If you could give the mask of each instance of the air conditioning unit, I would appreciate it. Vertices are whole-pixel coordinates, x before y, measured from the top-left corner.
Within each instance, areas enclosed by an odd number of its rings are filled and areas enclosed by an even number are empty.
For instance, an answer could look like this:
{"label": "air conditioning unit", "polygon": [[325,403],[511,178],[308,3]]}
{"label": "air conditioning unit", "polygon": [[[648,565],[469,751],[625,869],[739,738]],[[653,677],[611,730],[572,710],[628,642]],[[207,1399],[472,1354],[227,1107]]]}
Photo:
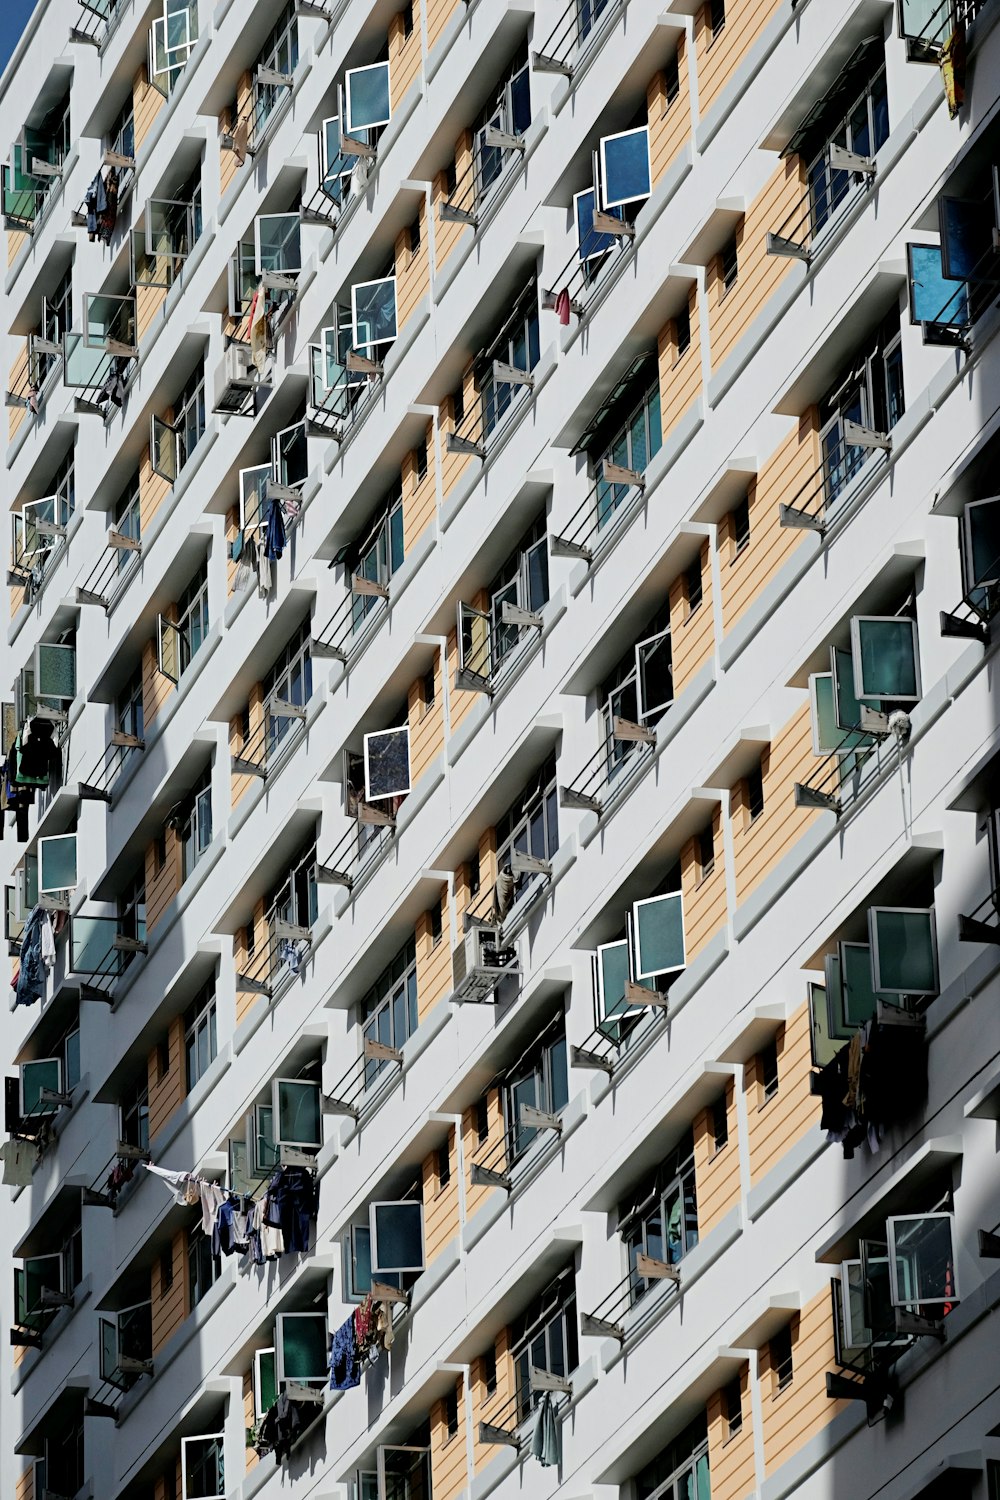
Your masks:
{"label": "air conditioning unit", "polygon": [[484,1003],[490,1000],[499,982],[505,975],[518,972],[515,949],[500,947],[501,936],[499,926],[475,924],[464,933],[463,942],[453,951],[453,999],[475,1003]]}
{"label": "air conditioning unit", "polygon": [[257,373],[252,361],[249,345],[242,343],[232,343],[225,349],[224,358],[220,373],[219,392],[214,410],[218,412],[240,412],[246,405],[248,393],[253,391],[257,383]]}

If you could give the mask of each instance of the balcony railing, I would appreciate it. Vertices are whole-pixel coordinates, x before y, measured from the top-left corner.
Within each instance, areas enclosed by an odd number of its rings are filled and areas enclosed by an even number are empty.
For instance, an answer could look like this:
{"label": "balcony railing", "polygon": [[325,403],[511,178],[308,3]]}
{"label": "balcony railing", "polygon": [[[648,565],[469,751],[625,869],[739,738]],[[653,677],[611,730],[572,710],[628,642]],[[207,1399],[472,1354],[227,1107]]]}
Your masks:
{"label": "balcony railing", "polygon": [[581,1044],[570,1046],[570,1057],[573,1066],[598,1070],[612,1077],[640,1036],[652,1035],[654,1031],[664,1029],[667,1022],[667,1006],[660,1005],[647,1008],[630,1008],[600,1023],[586,1036]]}
{"label": "balcony railing", "polygon": [[359,799],[356,819],[338,842],[325,862],[318,867],[318,878],[325,883],[340,885],[351,892],[356,888],[360,879],[369,875],[380,863],[395,841],[396,833],[395,816],[381,807]]}
{"label": "balcony railing", "polygon": [[[591,811],[601,817],[614,807],[634,787],[638,775],[652,754],[656,739],[656,730],[615,717],[610,742],[604,741],[589,759],[572,783],[558,788],[560,807]],[[620,746],[624,752],[618,760],[613,757]]]}
{"label": "balcony railing", "polygon": [[[840,745],[824,757],[806,781],[794,785],[794,802],[796,807],[834,811],[839,817],[866,791],[878,782],[899,763],[902,742],[892,734],[874,731],[862,725],[846,732]],[[861,735],[867,736],[868,743],[858,744]]]}
{"label": "balcony railing", "polygon": [[907,35],[907,61],[937,62],[946,43],[959,25],[969,26],[986,4],[988,0],[940,0],[917,35]]}
{"label": "balcony railing", "polygon": [[280,97],[286,94],[290,96],[294,81],[292,75],[279,73],[272,69],[257,68],[250,100],[246,108],[220,137],[220,147],[235,152],[241,161],[247,156],[253,156],[262,149],[266,141],[269,124],[277,115]]}
{"label": "balcony railing", "polygon": [[810,530],[823,534],[842,494],[857,475],[870,466],[873,455],[881,452],[887,455],[891,450],[891,437],[846,420],[842,424],[842,435],[833,440],[829,437],[823,441],[824,456],[820,463],[787,504],[779,505],[779,522],[782,526]]}
{"label": "balcony railing", "polygon": [[940,611],[940,628],[942,636],[977,640],[985,646],[989,644],[992,623],[1000,614],[1000,557],[986,571],[984,581],[975,584],[965,593],[955,611]]}
{"label": "balcony railing", "polygon": [[624,7],[623,0],[569,0],[552,31],[538,50],[531,52],[531,65],[535,71],[560,73],[571,79],[585,48],[589,47]]}
{"label": "balcony railing", "polygon": [[275,699],[265,705],[261,722],[231,758],[233,773],[258,777],[263,780],[272,775],[283,757],[292,751],[304,735],[307,706]]}
{"label": "balcony railing", "polygon": [[91,916],[76,914],[70,917],[70,934],[68,970],[80,980],[81,999],[113,1004],[115,984],[137,957],[148,952],[147,940],[123,932],[121,919],[116,916]]}
{"label": "balcony railing", "polygon": [[[458,178],[454,189],[440,207],[440,213],[443,220],[478,228],[482,222],[485,208],[496,195],[496,191],[511,161],[524,155],[527,145],[520,136],[506,131],[495,125],[489,125],[484,129],[467,165]],[[488,176],[484,170],[484,162],[499,162],[497,170]]]}
{"label": "balcony railing", "polygon": [[36,416],[40,410],[44,397],[44,388],[51,374],[62,357],[62,343],[47,340],[38,335],[30,335],[28,339],[28,357],[17,378],[7,388],[5,394],[5,406],[9,408],[24,409]]}
{"label": "balcony railing", "polygon": [[330,388],[325,384],[326,353],[320,345],[310,345],[310,403],[306,419],[313,434],[330,437],[341,443],[361,424],[374,404],[381,382],[381,367],[373,367],[370,371],[351,368],[358,360],[348,362],[350,376]]}
{"label": "balcony railing", "polygon": [[590,1314],[581,1314],[581,1332],[585,1335],[616,1338],[622,1344],[626,1336],[625,1317],[640,1301],[652,1285],[660,1281],[669,1281],[675,1288],[679,1287],[681,1279],[681,1263],[671,1264],[639,1252],[631,1268]]}
{"label": "balcony railing", "polygon": [[112,733],[110,742],[94,767],[84,780],[78,784],[78,795],[83,800],[112,801],[112,789],[124,767],[134,754],[143,752],[145,745],[144,741],[136,736],[116,729]]}
{"label": "balcony railing", "polygon": [[[606,226],[602,229],[592,227],[583,242],[574,252],[553,280],[553,288],[542,292],[542,310],[555,311],[565,323],[571,313],[581,320],[586,316],[594,291],[605,278],[605,270],[610,276],[613,268],[618,267],[630,248],[634,235],[634,227],[608,214],[601,214],[597,222]],[[604,244],[610,237],[615,241],[611,246]]]}
{"label": "balcony railing", "polygon": [[767,235],[766,248],[768,254],[810,261],[814,240],[841,217],[849,208],[874,186],[877,177],[874,161],[851,152],[836,144],[829,144],[806,170],[805,178],[808,185],[797,203],[777,229]]}
{"label": "balcony railing", "polygon": [[362,646],[379,627],[387,614],[391,586],[353,574],[351,581],[351,587],[322,631],[310,641],[310,654],[315,657],[333,659],[348,665]]}
{"label": "balcony railing", "polygon": [[958,920],[958,934],[961,941],[975,942],[993,945],[1000,945],[1000,888],[994,888],[986,898],[968,915],[960,914]]}
{"label": "balcony railing", "polygon": [[76,587],[77,603],[101,606],[107,613],[118,596],[129,583],[141,560],[142,548],[139,538],[113,527],[108,530],[106,548],[100,553],[94,566],[82,585]]}
{"label": "balcony railing", "polygon": [[353,1062],[333,1087],[329,1095],[323,1096],[323,1112],[344,1115],[358,1122],[375,1108],[388,1084],[401,1070],[403,1058],[401,1050],[380,1042],[373,1038],[365,1038],[362,1054]]}
{"label": "balcony railing", "polygon": [[645,474],[605,460],[600,463],[601,473],[594,481],[585,498],[560,533],[552,536],[550,546],[553,555],[581,559],[591,565],[598,555],[619,539],[622,526],[641,502],[645,486]]}
{"label": "balcony railing", "polygon": [[492,364],[492,378],[486,390],[482,392],[458,425],[446,435],[446,448],[448,452],[474,456],[482,460],[524,404],[524,392],[534,388],[533,374],[493,359]]}
{"label": "balcony railing", "polygon": [[516,1392],[510,1396],[500,1399],[487,1400],[481,1408],[478,1429],[478,1439],[481,1444],[506,1445],[520,1450],[523,1445],[523,1439],[519,1429],[523,1424],[528,1413],[525,1409],[526,1404],[522,1394]]}
{"label": "balcony railing", "polygon": [[293,982],[312,945],[312,928],[291,923],[281,916],[277,907],[272,907],[265,917],[266,935],[264,942],[249,955],[236,977],[236,990],[242,992],[260,994],[272,1001]]}
{"label": "balcony railing", "polygon": [[66,386],[77,391],[73,409],[80,413],[96,414],[106,420],[112,407],[121,408],[128,388],[137,366],[138,350],[136,342],[136,307],[134,295],[114,299],[119,305],[105,325],[100,341],[88,342],[92,335],[70,331],[63,335],[63,378]]}
{"label": "balcony railing", "polygon": [[70,28],[70,40],[102,48],[116,27],[128,8],[128,0],[77,0],[82,10],[76,21]]}
{"label": "balcony railing", "polygon": [[134,1146],[120,1140],[116,1144],[116,1152],[92,1179],[90,1184],[81,1190],[81,1206],[105,1207],[113,1211],[117,1208],[119,1199],[128,1184],[134,1180],[136,1164],[152,1160],[148,1149]]}
{"label": "balcony railing", "polygon": [[563,1126],[561,1117],[557,1114],[540,1110],[523,1102],[520,1107],[516,1129],[517,1139],[513,1139],[511,1130],[506,1127],[500,1140],[486,1143],[474,1156],[470,1165],[470,1175],[473,1185],[502,1187],[508,1194],[513,1190],[513,1168],[524,1158],[536,1140],[546,1131],[561,1136]]}

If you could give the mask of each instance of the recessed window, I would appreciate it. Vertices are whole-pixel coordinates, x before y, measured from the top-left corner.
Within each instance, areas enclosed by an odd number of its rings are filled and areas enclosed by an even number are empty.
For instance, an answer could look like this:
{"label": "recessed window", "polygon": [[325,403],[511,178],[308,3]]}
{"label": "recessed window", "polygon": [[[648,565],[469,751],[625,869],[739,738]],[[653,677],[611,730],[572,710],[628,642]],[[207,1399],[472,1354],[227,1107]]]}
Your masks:
{"label": "recessed window", "polygon": [[434,667],[432,666],[422,679],[421,693],[423,708],[425,713],[434,705],[436,692]]}
{"label": "recessed window", "polygon": [[203,1232],[199,1221],[188,1237],[189,1306],[192,1309],[198,1304],[221,1274],[221,1257],[213,1257],[211,1239]]}
{"label": "recessed window", "polygon": [[741,1431],[743,1422],[741,1382],[739,1377],[735,1377],[724,1389],[722,1393],[723,1416],[726,1424],[726,1432],[727,1438],[733,1438]]}
{"label": "recessed window", "polygon": [[403,37],[404,40],[408,39],[412,33],[414,28],[414,13],[412,1],[402,9]]}
{"label": "recessed window", "polygon": [[450,1181],[451,1175],[450,1152],[447,1142],[443,1147],[439,1148],[436,1154],[436,1170],[439,1191],[444,1189]]}
{"label": "recessed window", "polygon": [[737,243],[735,234],[723,248],[719,255],[719,272],[724,295],[728,293],[736,283],[738,276],[738,258]]}
{"label": "recessed window", "polygon": [[793,1371],[792,1332],[790,1324],[773,1336],[769,1344],[770,1363],[774,1376],[776,1394],[785,1390],[793,1381]]}
{"label": "recessed window", "polygon": [[495,1393],[497,1386],[497,1367],[496,1350],[495,1345],[487,1349],[481,1359],[482,1380],[487,1396]]}
{"label": "recessed window", "polygon": [[713,1137],[714,1148],[716,1152],[722,1150],[728,1143],[729,1133],[727,1096],[725,1092],[714,1101],[711,1109],[711,1125]]}
{"label": "recessed window", "polygon": [[166,1248],[161,1254],[159,1260],[159,1275],[160,1297],[164,1296],[172,1287],[174,1276],[172,1246]]}
{"label": "recessed window", "polygon": [[162,829],[158,835],[154,847],[154,855],[156,872],[159,873],[165,868],[167,857],[167,851],[166,830]]}
{"label": "recessed window", "polygon": [[415,450],[416,468],[416,480],[417,484],[421,483],[426,476],[428,471],[428,447],[426,439],[419,444]]}
{"label": "recessed window", "polygon": [[750,525],[750,519],[749,496],[744,496],[731,511],[731,533],[736,555],[742,553],[749,545],[751,532]]}
{"label": "recessed window", "polygon": [[758,1073],[764,1104],[777,1095],[779,1087],[778,1059],[776,1042],[772,1041],[760,1050],[758,1054]]}
{"label": "recessed window", "polygon": [[746,803],[750,822],[754,822],[763,813],[764,807],[763,767],[759,764],[748,773],[746,780]]}
{"label": "recessed window", "polygon": [[453,394],[452,398],[454,422],[456,426],[460,425],[464,417],[465,412],[464,401],[464,383],[459,385]]}
{"label": "recessed window", "polygon": [[214,986],[209,984],[189,1007],[185,1015],[185,1039],[187,1091],[189,1092],[206,1072],[217,1054],[217,1024]]}
{"label": "recessed window", "polygon": [[458,1414],[458,1396],[456,1387],[447,1393],[444,1399],[444,1410],[446,1433],[448,1439],[455,1437],[458,1432],[459,1419]]}
{"label": "recessed window", "polygon": [[687,351],[691,344],[691,324],[690,307],[687,303],[674,319],[674,332],[676,347],[676,358],[680,359]]}
{"label": "recessed window", "polygon": [[483,1144],[488,1140],[490,1124],[489,1117],[489,1102],[488,1095],[484,1094],[476,1103],[476,1124],[478,1143]]}
{"label": "recessed window", "polygon": [[430,930],[432,946],[437,946],[441,939],[443,930],[443,923],[441,902],[438,902],[430,911]]}
{"label": "recessed window", "polygon": [[411,255],[415,255],[420,250],[421,240],[420,215],[417,214],[409,226],[409,247]]}
{"label": "recessed window", "polygon": [[715,849],[714,822],[710,822],[701,831],[698,837],[698,847],[697,854],[700,880],[704,880],[711,874],[714,868],[715,860]]}
{"label": "recessed window", "polygon": [[165,1079],[170,1069],[170,1051],[168,1041],[164,1039],[159,1042],[156,1049],[157,1063],[157,1076],[159,1082]]}
{"label": "recessed window", "polygon": [[703,599],[702,561],[700,554],[685,572],[685,592],[689,614],[693,614],[701,604]]}
{"label": "recessed window", "polygon": [[469,872],[468,885],[470,898],[479,894],[481,881],[480,860],[478,849],[470,860],[468,868]]}
{"label": "recessed window", "polygon": [[724,28],[726,19],[725,0],[709,0],[708,7],[708,23],[713,43]]}
{"label": "recessed window", "polygon": [[665,93],[665,105],[668,109],[680,95],[679,60],[679,55],[676,51],[673,56],[664,67]]}
{"label": "recessed window", "polygon": [[457,163],[454,159],[447,164],[443,170],[444,185],[444,191],[447,196],[451,196],[456,191],[457,185]]}

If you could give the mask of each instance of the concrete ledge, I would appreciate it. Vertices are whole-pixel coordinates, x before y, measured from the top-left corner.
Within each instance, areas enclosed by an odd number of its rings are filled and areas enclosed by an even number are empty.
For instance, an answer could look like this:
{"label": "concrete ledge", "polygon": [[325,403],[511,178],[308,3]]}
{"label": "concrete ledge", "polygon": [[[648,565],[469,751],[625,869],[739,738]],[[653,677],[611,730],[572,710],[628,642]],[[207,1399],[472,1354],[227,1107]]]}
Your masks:
{"label": "concrete ledge", "polygon": [[749,1219],[755,1221],[794,1182],[807,1171],[809,1167],[826,1149],[828,1142],[818,1123],[789,1150],[748,1194],[747,1210]]}

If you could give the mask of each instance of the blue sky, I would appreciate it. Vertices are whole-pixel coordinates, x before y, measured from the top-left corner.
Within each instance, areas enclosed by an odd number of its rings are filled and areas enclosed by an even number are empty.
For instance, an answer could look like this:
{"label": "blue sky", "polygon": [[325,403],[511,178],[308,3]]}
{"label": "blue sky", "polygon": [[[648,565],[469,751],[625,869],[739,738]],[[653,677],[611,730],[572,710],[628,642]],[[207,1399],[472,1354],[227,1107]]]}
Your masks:
{"label": "blue sky", "polygon": [[35,0],[0,0],[0,73],[5,68],[23,31],[24,27],[34,8]]}

